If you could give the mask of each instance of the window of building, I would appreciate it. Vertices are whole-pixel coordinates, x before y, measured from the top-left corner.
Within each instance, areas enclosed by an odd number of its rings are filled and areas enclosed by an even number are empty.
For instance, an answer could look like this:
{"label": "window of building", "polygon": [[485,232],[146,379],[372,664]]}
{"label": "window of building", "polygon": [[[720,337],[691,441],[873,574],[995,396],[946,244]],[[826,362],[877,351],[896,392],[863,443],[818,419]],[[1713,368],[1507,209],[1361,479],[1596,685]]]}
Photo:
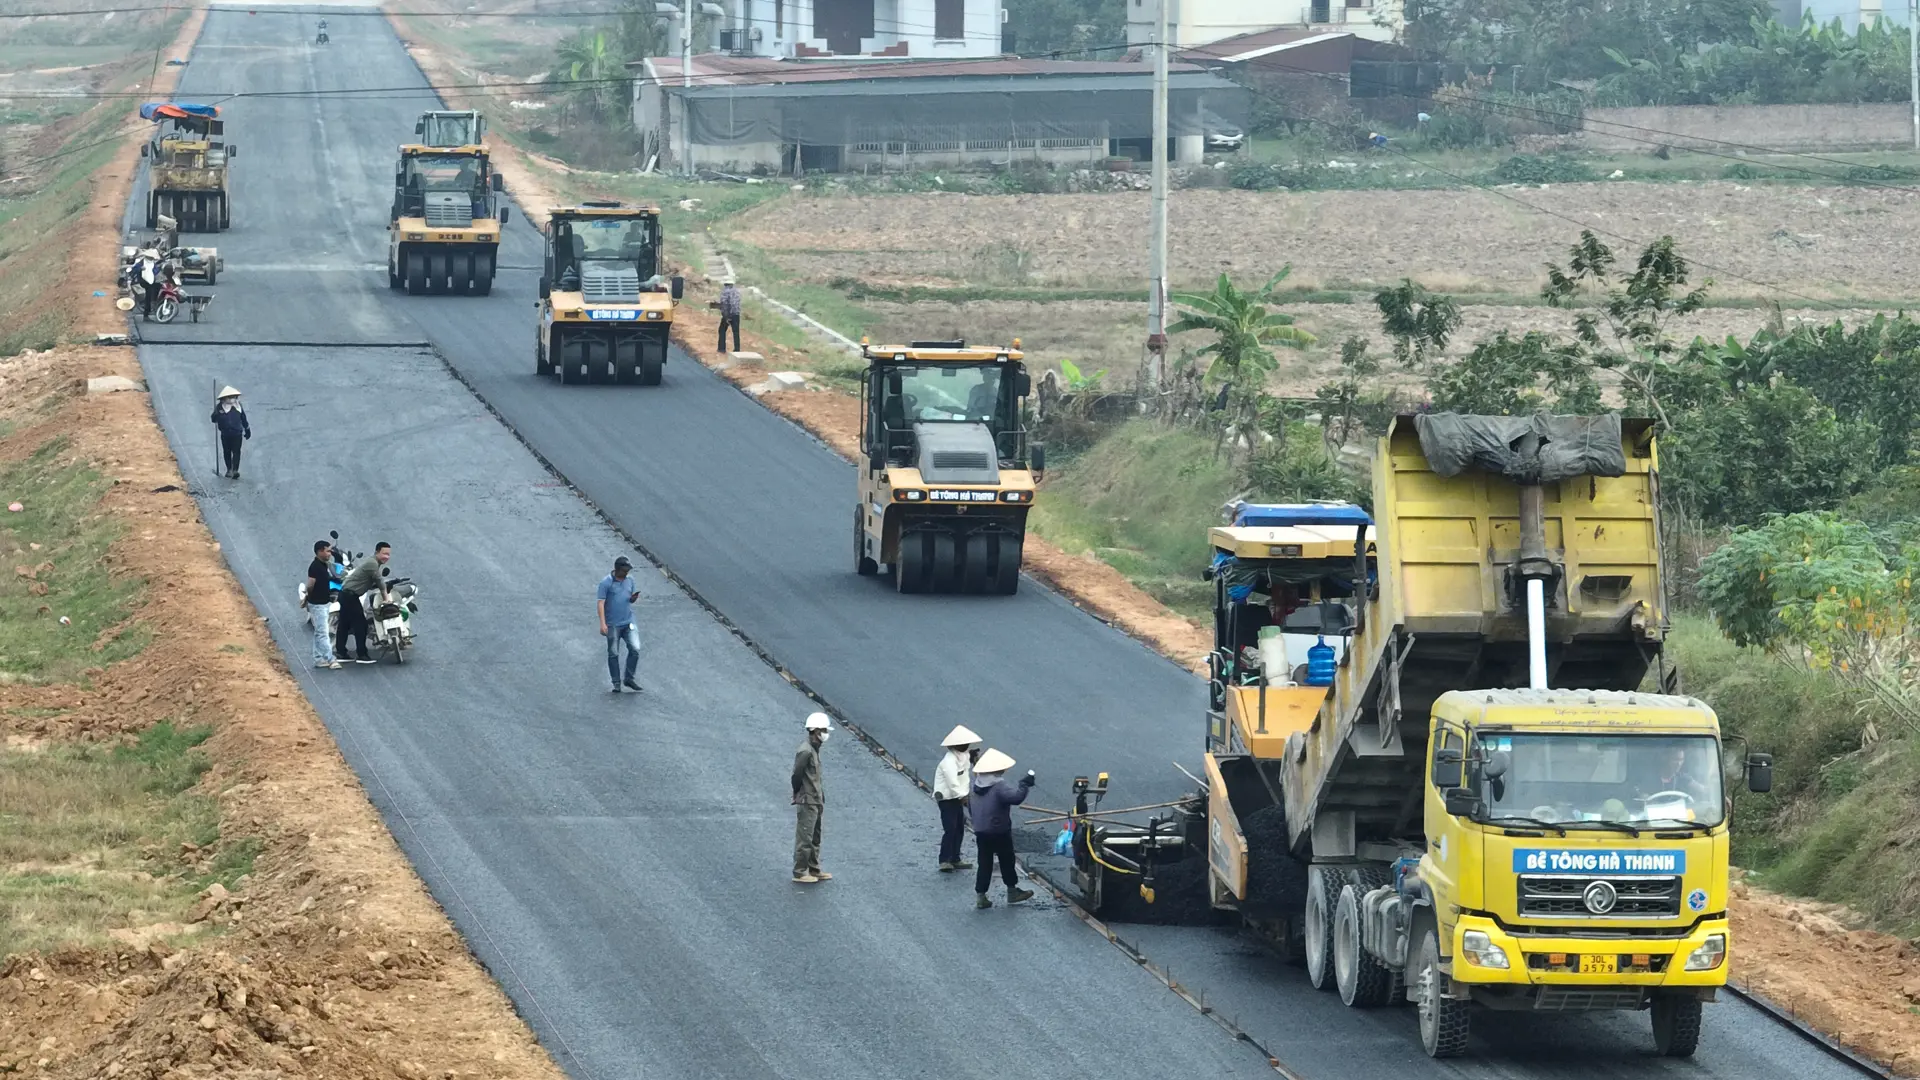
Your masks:
{"label": "window of building", "polygon": [[943,40],[955,40],[965,38],[964,10],[964,0],[935,0],[935,38]]}
{"label": "window of building", "polygon": [[775,36],[778,40],[784,36],[784,0],[774,0],[774,9]]}

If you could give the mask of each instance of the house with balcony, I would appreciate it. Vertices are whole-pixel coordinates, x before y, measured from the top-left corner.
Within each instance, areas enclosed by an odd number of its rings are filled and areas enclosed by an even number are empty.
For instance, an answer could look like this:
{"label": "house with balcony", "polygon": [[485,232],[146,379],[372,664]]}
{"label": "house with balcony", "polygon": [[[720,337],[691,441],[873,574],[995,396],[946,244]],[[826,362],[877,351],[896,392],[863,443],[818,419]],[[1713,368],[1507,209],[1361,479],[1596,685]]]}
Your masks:
{"label": "house with balcony", "polygon": [[827,57],[865,57],[947,59],[990,57],[1001,54],[1004,17],[999,0],[721,0],[718,6],[726,13],[716,20],[718,50],[733,56],[801,59]]}
{"label": "house with balcony", "polygon": [[1166,2],[1170,44],[1178,48],[1195,48],[1227,39],[1274,29],[1340,31],[1365,40],[1384,42],[1396,41],[1404,28],[1404,0],[1122,0],[1126,6],[1128,43],[1135,46],[1150,43],[1156,30],[1157,3]]}

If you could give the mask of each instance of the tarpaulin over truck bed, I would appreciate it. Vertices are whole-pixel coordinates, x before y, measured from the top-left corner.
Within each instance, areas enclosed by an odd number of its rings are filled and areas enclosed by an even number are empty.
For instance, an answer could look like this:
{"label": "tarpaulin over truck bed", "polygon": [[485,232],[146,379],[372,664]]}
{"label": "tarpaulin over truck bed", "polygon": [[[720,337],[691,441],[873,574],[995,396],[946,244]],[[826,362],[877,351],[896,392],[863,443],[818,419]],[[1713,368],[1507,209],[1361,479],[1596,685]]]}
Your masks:
{"label": "tarpaulin over truck bed", "polygon": [[209,118],[218,117],[219,111],[217,106],[201,104],[150,102],[140,106],[139,115],[143,120],[157,121],[164,119],[185,119],[190,117]]}
{"label": "tarpaulin over truck bed", "polygon": [[[1416,426],[1422,451],[1434,473],[1448,478],[1475,466],[1520,483],[1545,484],[1581,476],[1621,477],[1626,467],[1620,415],[1612,413],[1595,417],[1539,414],[1531,417],[1491,416],[1438,413],[1417,415]],[[1521,449],[1527,435],[1539,435],[1537,450],[1530,452]]]}

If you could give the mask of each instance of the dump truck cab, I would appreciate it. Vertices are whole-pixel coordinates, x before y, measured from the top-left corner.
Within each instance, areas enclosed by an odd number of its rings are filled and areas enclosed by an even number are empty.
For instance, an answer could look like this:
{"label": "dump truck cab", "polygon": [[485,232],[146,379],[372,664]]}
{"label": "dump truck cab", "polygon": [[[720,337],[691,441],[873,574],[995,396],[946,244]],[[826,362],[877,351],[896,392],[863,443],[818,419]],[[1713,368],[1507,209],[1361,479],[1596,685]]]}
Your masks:
{"label": "dump truck cab", "polygon": [[224,125],[217,106],[186,103],[152,102],[141,105],[139,116],[156,124],[149,140],[140,150],[149,163],[149,189],[146,213],[146,228],[158,229],[161,217],[173,219],[181,230],[195,232],[218,232],[230,227],[231,207],[228,191],[228,162],[237,155],[237,148],[224,140]]}
{"label": "dump truck cab", "polygon": [[1044,448],[1029,442],[1023,407],[1032,383],[1016,338],[1012,347],[968,347],[964,341],[918,341],[903,345],[875,346],[863,341],[862,354],[868,365],[862,385],[861,442],[864,463],[859,473],[853,528],[856,573],[867,576],[889,566],[898,592],[1013,594],[1017,589],[1026,518],[1044,467]]}
{"label": "dump truck cab", "polygon": [[[489,151],[481,142],[485,125],[478,113],[429,112],[416,123],[416,133],[433,141],[401,145],[395,171],[394,196],[390,215],[388,267],[390,289],[404,288],[410,294],[488,295],[495,277],[502,232],[510,217],[501,176],[493,170]],[[472,138],[471,142],[453,144],[449,139]]]}
{"label": "dump truck cab", "polygon": [[662,231],[658,208],[602,201],[549,209],[539,293],[535,370],[538,375],[560,374],[563,383],[660,384],[676,307],[684,294],[684,279],[663,276]]}

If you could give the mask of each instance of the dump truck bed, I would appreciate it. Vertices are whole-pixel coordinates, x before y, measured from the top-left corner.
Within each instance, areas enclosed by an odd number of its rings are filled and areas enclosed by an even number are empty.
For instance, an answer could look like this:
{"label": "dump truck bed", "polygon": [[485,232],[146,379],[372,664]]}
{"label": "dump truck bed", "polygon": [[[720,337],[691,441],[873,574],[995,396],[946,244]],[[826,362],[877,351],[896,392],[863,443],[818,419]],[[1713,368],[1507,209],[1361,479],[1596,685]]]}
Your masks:
{"label": "dump truck bed", "polygon": [[[1299,714],[1301,695],[1320,696],[1320,704],[1275,747],[1273,735],[1241,743],[1256,757],[1278,756],[1293,849],[1323,859],[1355,855],[1358,844],[1419,836],[1425,735],[1433,701],[1447,690],[1527,686],[1527,627],[1523,600],[1508,572],[1520,553],[1519,483],[1477,467],[1443,477],[1428,460],[1413,417],[1399,417],[1383,440],[1373,466],[1377,585],[1364,605],[1331,687],[1270,688],[1269,715]],[[1657,516],[1657,465],[1650,420],[1620,421],[1625,468],[1620,476],[1584,475],[1543,484],[1547,549],[1563,570],[1549,591],[1546,624],[1550,686],[1603,690],[1636,690],[1660,653],[1665,624]],[[1261,690],[1236,691],[1228,709],[1236,733],[1251,732]]]}

